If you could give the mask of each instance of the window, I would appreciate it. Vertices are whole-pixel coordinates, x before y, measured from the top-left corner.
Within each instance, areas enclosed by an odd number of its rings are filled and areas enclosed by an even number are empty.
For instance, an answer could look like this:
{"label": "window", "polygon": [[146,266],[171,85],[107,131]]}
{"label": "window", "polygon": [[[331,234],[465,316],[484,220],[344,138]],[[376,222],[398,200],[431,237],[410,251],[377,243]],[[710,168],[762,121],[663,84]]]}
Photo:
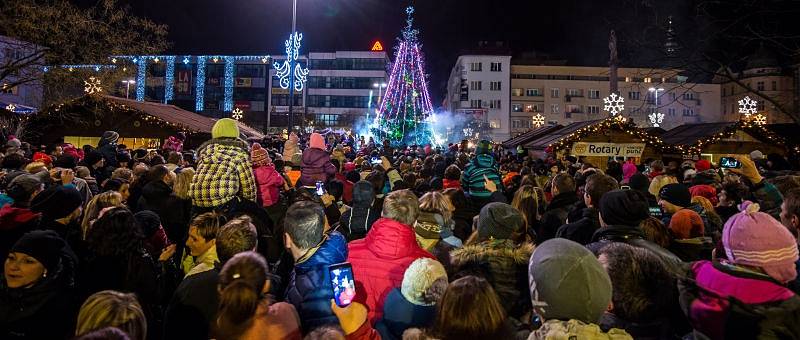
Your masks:
{"label": "window", "polygon": [[764,111],[765,107],[765,101],[763,100],[758,100],[757,103],[757,110],[760,111]]}
{"label": "window", "polygon": [[470,70],[473,71],[478,72],[482,71],[482,63],[480,62],[472,62],[474,63],[470,63]]}
{"label": "window", "polygon": [[676,110],[673,108],[668,108],[668,115],[673,116],[675,116]]}
{"label": "window", "polygon": [[625,77],[625,82],[630,82],[631,80],[631,78],[629,77]]}
{"label": "window", "polygon": [[683,116],[695,116],[694,110],[693,109],[689,109],[685,108],[684,110],[683,108]]}
{"label": "window", "polygon": [[676,99],[676,94],[673,92],[668,93],[670,94],[670,99],[671,101],[675,101]]}
{"label": "window", "polygon": [[583,96],[582,90],[578,89],[568,89],[568,94],[570,97]]}
{"label": "window", "polygon": [[652,78],[650,77],[645,77],[644,80],[645,83],[650,83],[652,82]]}
{"label": "window", "polygon": [[494,119],[493,119],[489,121],[489,124],[490,128],[494,129],[498,129],[501,127],[500,120]]}
{"label": "window", "polygon": [[530,89],[526,89],[525,94],[526,92],[526,96],[541,96],[539,89],[534,89],[528,88]]}
{"label": "window", "polygon": [[580,105],[579,105],[570,104],[566,105],[566,111],[564,112],[571,113],[582,113],[582,109]]}
{"label": "window", "polygon": [[470,90],[481,90],[482,88],[482,82],[480,81],[470,81]]}
{"label": "window", "polygon": [[501,89],[501,82],[499,81],[495,82],[490,82],[490,90],[493,91],[500,91]]}
{"label": "window", "polygon": [[628,94],[628,99],[633,100],[639,100],[640,98],[640,92],[636,91],[630,91]]}
{"label": "window", "polygon": [[523,90],[524,89],[518,88],[513,88],[512,91],[512,96],[522,96]]}
{"label": "window", "polygon": [[763,81],[758,81],[757,84],[757,90],[760,91],[764,91],[765,85]]}
{"label": "window", "polygon": [[529,104],[525,106],[525,112],[541,112],[541,109],[540,104]]}
{"label": "window", "polygon": [[516,120],[512,120],[512,128],[522,128],[522,125],[520,120],[514,119]]}
{"label": "window", "polygon": [[559,88],[551,88],[551,97],[554,98],[558,98],[559,96]]}
{"label": "window", "polygon": [[682,97],[683,100],[693,100],[695,99],[694,94],[693,92],[687,92],[683,94]]}
{"label": "window", "polygon": [[513,105],[512,103],[512,112],[521,112],[523,111],[523,107],[522,104],[518,104],[514,103]]}
{"label": "window", "polygon": [[591,99],[599,99],[600,96],[599,91],[599,90],[590,89],[588,93],[588,97]]}
{"label": "window", "polygon": [[777,83],[776,81],[772,81],[771,84],[771,89],[772,91],[776,91],[778,90],[777,87]]}
{"label": "window", "polygon": [[494,109],[501,109],[501,100],[490,100],[489,103],[489,108]]}
{"label": "window", "polygon": [[470,101],[470,107],[473,108],[480,108],[482,107],[482,103],[480,99],[475,99]]}
{"label": "window", "polygon": [[502,71],[502,64],[498,62],[494,62],[490,63],[490,71],[494,72],[498,72]]}
{"label": "window", "polygon": [[587,108],[586,112],[590,114],[597,114],[601,111],[600,110],[599,106],[593,105],[588,105]]}
{"label": "window", "polygon": [[558,113],[560,112],[558,104],[551,104],[551,113],[554,114]]}

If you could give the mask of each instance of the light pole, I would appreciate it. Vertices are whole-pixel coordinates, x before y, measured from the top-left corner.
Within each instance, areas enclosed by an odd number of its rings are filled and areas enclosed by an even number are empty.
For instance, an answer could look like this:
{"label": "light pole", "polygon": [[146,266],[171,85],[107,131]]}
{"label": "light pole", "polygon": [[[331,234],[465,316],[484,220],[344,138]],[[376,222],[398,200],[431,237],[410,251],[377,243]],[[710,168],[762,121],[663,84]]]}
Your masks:
{"label": "light pole", "polygon": [[130,85],[136,83],[135,80],[131,79],[127,79],[129,80],[123,80],[122,82],[126,84],[126,99],[129,99],[129,95]]}

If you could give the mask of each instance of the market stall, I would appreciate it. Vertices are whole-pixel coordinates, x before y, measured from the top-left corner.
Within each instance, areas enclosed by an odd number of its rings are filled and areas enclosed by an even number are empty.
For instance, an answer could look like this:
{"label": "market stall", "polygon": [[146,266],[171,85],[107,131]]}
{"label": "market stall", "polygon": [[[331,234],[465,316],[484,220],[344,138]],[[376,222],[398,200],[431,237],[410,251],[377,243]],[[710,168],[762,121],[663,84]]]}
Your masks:
{"label": "market stall", "polygon": [[661,137],[664,142],[675,146],[673,152],[664,155],[666,159],[705,159],[715,163],[722,157],[729,155],[746,155],[755,150],[759,150],[764,154],[775,153],[785,155],[788,151],[785,139],[762,125],[744,119],[734,122],[727,122],[692,124],[682,125],[665,132]]}
{"label": "market stall", "polygon": [[[104,131],[113,130],[120,134],[120,144],[124,144],[130,148],[158,148],[164,140],[182,130],[188,137],[185,143],[187,147],[197,146],[210,138],[211,130],[216,120],[167,104],[145,102],[105,95],[86,95],[46,109],[31,117],[28,122],[26,138],[44,144],[67,142],[77,145],[96,145]],[[240,131],[245,139],[262,139],[264,134],[240,122]]]}
{"label": "market stall", "polygon": [[536,139],[540,138],[545,135],[563,128],[563,125],[555,125],[551,126],[547,126],[531,130],[503,142],[502,141],[502,146],[506,149],[514,149],[521,145],[525,146],[524,145]]}

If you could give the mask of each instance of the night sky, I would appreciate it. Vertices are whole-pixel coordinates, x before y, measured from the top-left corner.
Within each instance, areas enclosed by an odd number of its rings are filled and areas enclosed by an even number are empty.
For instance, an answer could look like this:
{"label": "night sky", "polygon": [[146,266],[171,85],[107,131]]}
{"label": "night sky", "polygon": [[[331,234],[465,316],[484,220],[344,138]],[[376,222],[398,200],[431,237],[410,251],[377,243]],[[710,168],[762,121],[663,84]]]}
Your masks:
{"label": "night sky", "polygon": [[[669,14],[674,17],[676,29],[682,34],[690,33],[697,24],[697,0],[561,0],[557,1],[517,0],[416,0],[298,0],[298,30],[304,33],[303,51],[368,50],[375,39],[381,40],[387,48],[393,46],[405,23],[405,7],[412,3],[416,7],[415,26],[419,28],[435,103],[441,103],[450,70],[461,51],[476,47],[479,41],[504,41],[515,55],[529,50],[566,60],[568,64],[598,66],[607,64],[608,53],[607,38],[610,29],[616,29],[621,41],[639,39],[661,45],[665,35],[663,30]],[[291,29],[291,0],[134,0],[128,2],[135,13],[169,26],[169,39],[173,45],[168,54],[282,54],[283,41]],[[624,66],[645,66],[647,51],[622,48],[619,52]]]}

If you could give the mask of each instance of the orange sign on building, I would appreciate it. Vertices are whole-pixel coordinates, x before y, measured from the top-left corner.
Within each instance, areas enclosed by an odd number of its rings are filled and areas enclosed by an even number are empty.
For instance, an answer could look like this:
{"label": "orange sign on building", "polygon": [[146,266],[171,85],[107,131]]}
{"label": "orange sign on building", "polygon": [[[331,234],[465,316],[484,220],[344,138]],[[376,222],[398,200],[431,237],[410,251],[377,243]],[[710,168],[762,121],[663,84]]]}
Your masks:
{"label": "orange sign on building", "polygon": [[376,40],[373,45],[371,49],[371,51],[377,52],[382,51],[384,51],[384,49],[381,43],[379,43],[381,42]]}

